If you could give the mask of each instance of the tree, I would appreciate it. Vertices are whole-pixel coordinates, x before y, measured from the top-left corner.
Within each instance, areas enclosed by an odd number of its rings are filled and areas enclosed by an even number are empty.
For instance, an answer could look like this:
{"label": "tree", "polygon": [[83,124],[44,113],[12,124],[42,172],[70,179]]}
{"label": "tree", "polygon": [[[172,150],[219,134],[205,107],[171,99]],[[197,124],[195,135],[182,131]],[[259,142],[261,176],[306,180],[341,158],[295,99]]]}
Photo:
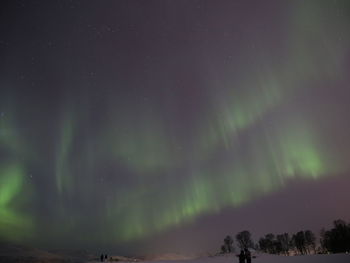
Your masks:
{"label": "tree", "polygon": [[279,245],[276,242],[275,237],[273,234],[269,233],[270,234],[265,235],[265,237],[259,239],[258,243],[261,250],[266,253],[274,254],[278,253],[275,251],[278,249],[275,247]]}
{"label": "tree", "polygon": [[227,250],[225,245],[222,245],[221,248],[221,253],[225,254],[226,252],[227,254]]}
{"label": "tree", "polygon": [[293,235],[294,242],[296,247],[300,254],[305,255],[303,254],[307,254],[306,246],[305,235],[304,231],[300,231]]}
{"label": "tree", "polygon": [[321,253],[325,254],[326,252],[327,254],[328,249],[330,246],[328,242],[329,242],[326,232],[327,234],[327,232],[323,227],[320,232],[320,241]]}
{"label": "tree", "polygon": [[234,252],[233,245],[233,240],[231,236],[229,235],[227,235],[224,240],[224,245],[226,248],[226,252],[228,252],[229,253]]}
{"label": "tree", "polygon": [[290,238],[288,233],[282,233],[284,234],[277,235],[277,238],[276,236],[278,242],[280,243],[281,247],[281,253],[282,251],[285,255],[289,255],[290,243]]}
{"label": "tree", "polygon": [[266,253],[270,253],[269,252],[268,246],[267,239],[264,238],[260,238],[258,242],[260,250]]}
{"label": "tree", "polygon": [[289,249],[293,251],[295,253],[297,253],[297,249],[296,247],[294,235],[293,235],[291,239],[290,237],[289,245]]}
{"label": "tree", "polygon": [[274,246],[274,241],[275,237],[274,234],[270,233],[266,235],[265,234],[266,244],[267,242],[268,253],[275,254],[276,254],[276,252]]}
{"label": "tree", "polygon": [[305,233],[305,244],[308,251],[310,253],[311,248],[315,254],[316,252],[316,242],[315,244],[316,239],[315,236],[312,231],[308,230],[306,230]]}
{"label": "tree", "polygon": [[241,249],[248,248],[253,248],[254,246],[254,244],[251,237],[251,233],[249,231],[245,230],[240,232],[236,235],[236,239],[238,243],[238,245]]}
{"label": "tree", "polygon": [[320,242],[323,249],[332,253],[340,253],[349,252],[350,250],[350,227],[349,223],[348,226],[345,221],[341,220],[335,220],[333,223],[334,227],[330,230],[326,231],[327,230],[323,230],[321,233],[321,238]]}
{"label": "tree", "polygon": [[278,255],[282,253],[283,251],[282,247],[282,243],[281,242],[277,240],[273,240],[272,247],[273,245],[273,250],[274,254],[278,254]]}

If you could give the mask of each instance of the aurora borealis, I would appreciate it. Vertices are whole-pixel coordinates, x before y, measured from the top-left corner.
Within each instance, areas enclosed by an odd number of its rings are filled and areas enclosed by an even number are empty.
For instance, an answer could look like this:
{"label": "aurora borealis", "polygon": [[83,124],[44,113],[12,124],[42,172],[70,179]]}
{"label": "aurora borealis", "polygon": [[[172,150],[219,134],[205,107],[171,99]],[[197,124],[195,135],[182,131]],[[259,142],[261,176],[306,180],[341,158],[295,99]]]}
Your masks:
{"label": "aurora borealis", "polygon": [[[349,205],[350,194],[345,185],[350,186],[350,118],[350,4],[348,0],[238,1],[181,0],[119,1],[17,1],[2,1],[0,14],[0,239],[51,247],[106,248],[132,254],[165,251],[214,250],[224,235],[248,228],[257,234],[309,227],[317,229],[336,218],[350,219]],[[284,202],[285,206],[270,207],[274,202]]]}

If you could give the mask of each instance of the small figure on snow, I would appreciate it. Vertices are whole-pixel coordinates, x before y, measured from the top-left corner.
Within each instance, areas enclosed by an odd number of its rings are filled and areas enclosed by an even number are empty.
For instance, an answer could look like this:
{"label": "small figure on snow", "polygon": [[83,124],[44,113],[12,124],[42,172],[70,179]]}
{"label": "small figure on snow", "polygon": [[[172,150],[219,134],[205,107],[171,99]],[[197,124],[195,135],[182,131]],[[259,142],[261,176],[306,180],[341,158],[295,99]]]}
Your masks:
{"label": "small figure on snow", "polygon": [[251,263],[251,253],[250,252],[246,247],[244,251],[246,260],[247,263]]}
{"label": "small figure on snow", "polygon": [[240,263],[244,263],[245,261],[245,254],[243,250],[242,249],[239,255],[238,254],[239,262]]}

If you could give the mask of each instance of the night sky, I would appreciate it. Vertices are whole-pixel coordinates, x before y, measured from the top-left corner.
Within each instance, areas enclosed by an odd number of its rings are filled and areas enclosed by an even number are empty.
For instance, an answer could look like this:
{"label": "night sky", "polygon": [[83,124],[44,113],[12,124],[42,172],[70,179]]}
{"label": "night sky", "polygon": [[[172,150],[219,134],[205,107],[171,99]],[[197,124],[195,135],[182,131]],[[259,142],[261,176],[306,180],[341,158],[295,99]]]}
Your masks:
{"label": "night sky", "polygon": [[317,232],[323,227],[329,227],[333,219],[350,219],[350,0],[279,1],[177,0],[83,1],[25,1],[11,0],[0,3],[0,239],[34,246],[106,249],[123,254],[143,254],[169,252],[210,251],[218,250],[225,235],[248,229],[255,238],[270,232],[277,233],[311,229]]}

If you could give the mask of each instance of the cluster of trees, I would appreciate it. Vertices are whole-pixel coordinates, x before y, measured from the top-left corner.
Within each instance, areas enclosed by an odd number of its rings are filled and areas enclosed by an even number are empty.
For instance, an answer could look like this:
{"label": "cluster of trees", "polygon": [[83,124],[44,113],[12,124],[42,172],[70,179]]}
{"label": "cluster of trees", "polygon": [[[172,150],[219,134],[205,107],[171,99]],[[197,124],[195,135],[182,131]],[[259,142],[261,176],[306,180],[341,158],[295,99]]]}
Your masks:
{"label": "cluster of trees", "polygon": [[[237,232],[236,239],[239,249],[249,248],[255,248],[254,245],[254,243],[252,239],[251,234],[249,231],[245,230],[238,233]],[[232,237],[228,235],[228,236],[225,237],[224,242],[224,243],[221,247],[221,253],[229,253],[234,252],[234,248],[233,244],[234,242]]]}
{"label": "cluster of trees", "polygon": [[339,253],[350,252],[350,224],[347,224],[345,221],[341,220],[335,220],[333,223],[333,228],[329,230],[321,230],[321,236],[320,243],[322,252]]}
{"label": "cluster of trees", "polygon": [[274,234],[270,233],[259,239],[259,246],[260,250],[266,253],[275,254],[282,254],[289,255],[292,251],[295,255],[297,253],[301,254],[305,254],[316,253],[316,238],[312,231],[308,230],[304,231],[300,231],[295,234],[291,236],[287,233],[280,234],[275,236]]}
{"label": "cluster of trees", "polygon": [[[295,254],[328,253],[341,253],[350,252],[350,224],[348,224],[342,220],[337,220],[333,222],[333,228],[329,230],[322,230],[319,241],[319,243],[315,235],[311,230],[300,231],[294,234],[284,233],[275,235],[271,233],[267,234],[263,237],[260,238],[256,245],[254,244],[250,232],[246,230],[237,233],[235,237],[237,242],[237,246],[241,249],[248,248],[252,248],[266,253],[275,254],[282,254],[286,255]],[[221,247],[221,253],[229,253],[234,252],[234,239],[229,235],[224,238],[224,243]]]}

